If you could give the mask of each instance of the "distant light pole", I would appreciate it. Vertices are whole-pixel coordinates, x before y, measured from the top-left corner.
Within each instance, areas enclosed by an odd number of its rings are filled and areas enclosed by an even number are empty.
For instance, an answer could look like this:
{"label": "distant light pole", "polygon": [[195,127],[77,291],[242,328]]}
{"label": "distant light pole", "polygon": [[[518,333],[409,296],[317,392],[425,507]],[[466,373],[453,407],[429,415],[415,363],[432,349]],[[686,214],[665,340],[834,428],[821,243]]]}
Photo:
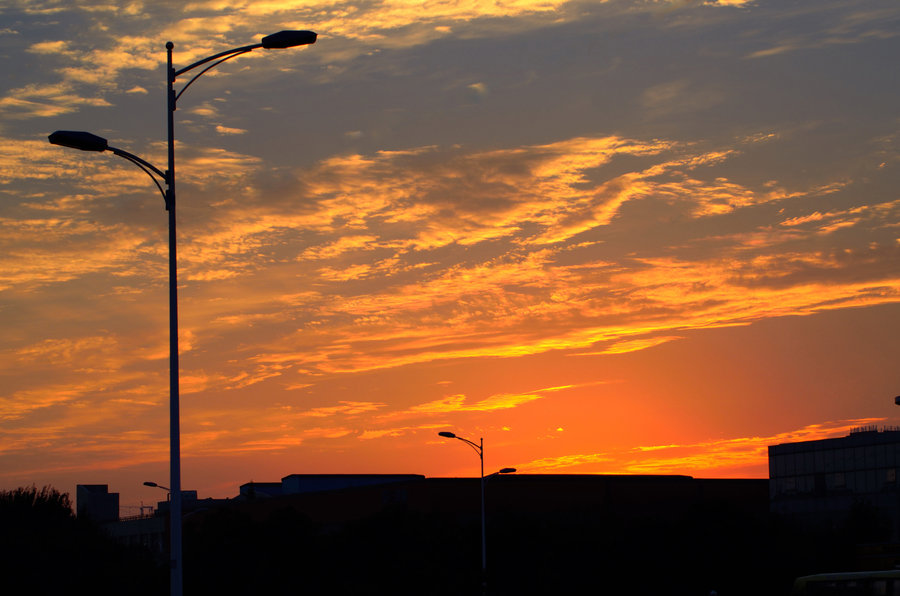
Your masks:
{"label": "distant light pole", "polygon": [[483,438],[477,444],[470,440],[460,437],[449,431],[442,431],[437,434],[442,437],[460,440],[467,444],[475,450],[480,459],[481,497],[481,521],[482,565],[482,589],[486,594],[487,583],[486,560],[486,526],[485,503],[485,484],[486,480],[499,474],[516,473],[516,468],[504,468],[485,477],[484,472],[484,461]]}
{"label": "distant light pole", "polygon": [[[310,31],[293,31],[289,30],[272,34],[262,38],[261,42],[232,49],[207,57],[179,70],[174,69],[172,53],[174,45],[171,41],[166,43],[167,55],[167,129],[168,169],[163,171],[141,158],[126,151],[109,146],[105,138],[81,131],[56,131],[49,136],[50,143],[86,151],[109,151],[132,162],[149,175],[163,196],[168,213],[170,348],[170,486],[171,501],[170,514],[170,591],[172,596],[183,596],[182,521],[182,500],[180,462],[179,381],[176,252],[176,210],[174,132],[174,115],[178,100],[191,84],[204,73],[227,60],[259,48],[268,49],[281,49],[316,43],[317,33]],[[203,65],[207,65],[196,74],[176,93],[174,85],[177,78]]]}

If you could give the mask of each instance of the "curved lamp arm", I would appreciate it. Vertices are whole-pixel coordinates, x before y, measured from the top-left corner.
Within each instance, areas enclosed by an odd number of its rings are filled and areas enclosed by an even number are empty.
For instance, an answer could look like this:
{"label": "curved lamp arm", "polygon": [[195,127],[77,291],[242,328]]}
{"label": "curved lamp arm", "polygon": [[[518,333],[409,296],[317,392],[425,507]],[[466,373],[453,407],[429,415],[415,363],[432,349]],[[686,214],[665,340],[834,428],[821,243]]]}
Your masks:
{"label": "curved lamp arm", "polygon": [[185,85],[174,97],[176,102],[192,83],[209,70],[230,59],[262,46],[259,44],[255,44],[231,50],[206,58],[191,65],[185,68],[174,72],[172,76],[173,83],[177,76],[201,65],[221,57],[220,59],[205,68],[191,78]]}
{"label": "curved lamp arm", "polygon": [[[236,55],[250,51],[257,48],[262,47],[262,44],[253,44],[231,49],[202,59],[186,67],[175,71],[174,76],[175,78],[195,68],[207,63],[222,58],[216,64],[220,63],[225,60]],[[213,65],[202,71],[204,72],[215,65]]]}
{"label": "curved lamp arm", "polygon": [[480,458],[483,454],[483,450],[482,447],[472,441],[458,436],[451,432],[447,431],[438,432],[439,436],[447,438],[451,438],[460,440],[464,442],[474,449]]}
{"label": "curved lamp arm", "polygon": [[164,200],[168,203],[168,197],[159,180],[153,174],[159,175],[164,183],[168,183],[168,178],[166,174],[148,162],[135,155],[120,149],[108,147],[114,154],[124,158],[141,168],[153,181],[161,193]]}
{"label": "curved lamp arm", "polygon": [[503,468],[491,474],[485,476],[485,480],[486,482],[492,478],[499,475],[506,474],[512,474],[516,472],[516,468]]}
{"label": "curved lamp arm", "polygon": [[158,488],[168,491],[170,490],[169,488],[161,485],[155,482],[147,481],[146,481],[142,484],[146,486]]}
{"label": "curved lamp arm", "polygon": [[127,160],[141,168],[153,180],[168,205],[168,197],[160,182],[168,184],[169,179],[167,174],[149,162],[127,151],[110,146],[105,138],[83,131],[64,131],[60,130],[49,135],[48,139],[51,144],[87,151],[95,151],[99,152],[108,151]]}
{"label": "curved lamp arm", "polygon": [[[175,96],[175,102],[181,96],[194,81],[209,70],[230,59],[259,48],[270,49],[282,49],[315,43],[318,35],[311,31],[295,31],[287,30],[263,37],[260,43],[243,46],[224,51],[200,60],[188,66],[170,73],[171,81],[175,81],[177,77],[205,64],[212,62],[211,64],[192,77]],[[168,42],[167,47],[172,43]]]}

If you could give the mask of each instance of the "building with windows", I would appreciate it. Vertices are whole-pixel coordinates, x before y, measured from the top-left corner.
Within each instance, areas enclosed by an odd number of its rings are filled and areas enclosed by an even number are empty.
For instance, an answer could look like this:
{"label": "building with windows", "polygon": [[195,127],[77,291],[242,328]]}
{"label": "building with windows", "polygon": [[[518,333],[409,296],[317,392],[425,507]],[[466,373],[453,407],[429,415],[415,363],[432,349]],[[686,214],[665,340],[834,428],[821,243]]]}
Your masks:
{"label": "building with windows", "polygon": [[861,512],[890,524],[893,538],[900,536],[900,494],[897,481],[897,468],[900,463],[900,428],[862,427],[854,430],[846,437],[783,444],[768,447],[770,510],[812,524],[825,524],[836,527],[847,522],[850,516]]}

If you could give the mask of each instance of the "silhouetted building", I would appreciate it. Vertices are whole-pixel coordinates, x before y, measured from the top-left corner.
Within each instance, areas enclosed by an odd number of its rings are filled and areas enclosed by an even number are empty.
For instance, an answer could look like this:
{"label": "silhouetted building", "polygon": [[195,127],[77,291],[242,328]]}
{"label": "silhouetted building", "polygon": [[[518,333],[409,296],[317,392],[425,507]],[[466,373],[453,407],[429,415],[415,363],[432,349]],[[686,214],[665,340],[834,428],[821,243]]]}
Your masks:
{"label": "silhouetted building", "polygon": [[834,528],[847,523],[851,516],[866,515],[890,523],[894,537],[898,536],[900,505],[897,480],[897,468],[900,463],[900,429],[888,428],[880,431],[873,426],[852,430],[850,436],[769,446],[769,490],[771,511],[795,518],[807,524]]}
{"label": "silhouetted building", "polygon": [[286,495],[337,490],[420,480],[424,479],[424,475],[410,474],[293,474],[282,478],[282,494]]}
{"label": "silhouetted building", "polygon": [[[640,520],[646,525],[652,521],[666,527],[708,517],[711,512],[727,510],[754,520],[767,513],[767,481],[763,479],[696,479],[689,476],[574,475],[510,474],[490,478],[486,487],[487,516],[500,527],[537,528],[559,533],[587,527],[607,528],[618,523]],[[209,519],[225,514],[224,519],[246,519],[258,524],[289,510],[308,520],[325,535],[343,532],[364,520],[375,520],[385,515],[402,516],[447,528],[479,528],[481,519],[480,478],[428,478],[419,474],[295,474],[284,477],[281,482],[252,482],[241,485],[238,497],[227,499],[184,498],[186,528],[200,528]],[[161,502],[153,517],[129,519],[107,525],[109,533],[125,544],[142,544],[162,554],[168,543],[168,502]]]}
{"label": "silhouetted building", "polygon": [[[763,479],[696,479],[689,476],[620,475],[511,474],[490,478],[486,488],[487,515],[535,516],[542,519],[599,519],[602,515],[623,518],[645,517],[680,519],[689,513],[715,506],[724,506],[754,516],[767,512],[767,481]],[[289,508],[302,513],[314,522],[333,528],[389,510],[429,516],[444,516],[450,519],[480,521],[480,478],[428,478],[418,474],[348,475],[293,475],[285,477],[282,495],[261,499],[232,498],[230,505],[254,517],[262,518],[279,509]],[[249,483],[241,487],[242,494],[249,492]],[[295,485],[289,488],[291,482],[299,482],[303,491]],[[191,519],[200,520],[204,516],[198,515]]]}
{"label": "silhouetted building", "polygon": [[250,500],[260,498],[270,498],[280,496],[283,494],[282,482],[252,482],[244,484],[239,487],[239,496],[236,498]]}
{"label": "silhouetted building", "polygon": [[[708,594],[712,586],[730,594],[770,594],[781,590],[745,589],[760,571],[768,569],[769,553],[762,543],[768,508],[767,479],[697,479],[686,476],[546,475],[510,474],[491,477],[485,485],[485,526],[490,594],[577,594],[588,584],[595,591],[614,594]],[[226,507],[185,515],[186,561],[191,560],[208,593],[296,591],[313,594],[463,594],[481,592],[482,532],[481,478],[429,478],[412,475],[305,475],[306,491],[259,499],[232,499]]]}
{"label": "silhouetted building", "polygon": [[292,474],[285,477],[279,482],[251,482],[241,485],[236,500],[250,500],[271,498],[289,495],[349,489],[402,482],[422,480],[425,476],[414,474]]}
{"label": "silhouetted building", "polygon": [[161,555],[167,552],[169,527],[168,515],[158,513],[152,516],[138,516],[122,519],[117,522],[105,524],[104,528],[108,534],[120,543],[132,546],[141,545],[156,553]]}
{"label": "silhouetted building", "polygon": [[[170,500],[158,502],[153,515],[148,516],[142,515],[119,519],[116,523],[105,523],[103,526],[107,533],[123,544],[132,545],[142,545],[159,554],[165,553],[168,546],[169,519]],[[182,490],[182,497],[183,514],[187,516],[215,509],[233,502],[233,499],[215,499],[211,498],[199,499],[197,490]]]}
{"label": "silhouetted building", "polygon": [[119,519],[119,493],[110,493],[107,485],[84,485],[78,484],[76,488],[76,512],[78,517],[88,518],[99,523],[112,522]]}

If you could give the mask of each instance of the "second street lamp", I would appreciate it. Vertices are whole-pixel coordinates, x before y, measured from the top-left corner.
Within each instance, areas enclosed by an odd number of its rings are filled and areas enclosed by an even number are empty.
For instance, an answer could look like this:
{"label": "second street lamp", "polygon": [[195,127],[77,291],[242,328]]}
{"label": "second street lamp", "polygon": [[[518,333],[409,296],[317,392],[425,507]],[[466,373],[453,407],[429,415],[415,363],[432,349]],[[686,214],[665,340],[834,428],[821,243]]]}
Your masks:
{"label": "second street lamp", "polygon": [[171,492],[169,488],[152,481],[146,481],[142,483],[145,486],[157,488],[167,491],[167,501],[171,501]]}
{"label": "second street lamp", "polygon": [[142,483],[144,486],[159,488],[163,490],[169,491],[170,489],[155,482],[150,481],[146,481]]}
{"label": "second street lamp", "polygon": [[[166,76],[167,86],[167,154],[168,168],[164,171],[132,153],[109,146],[106,139],[84,131],[57,131],[49,136],[49,141],[53,144],[86,151],[109,151],[134,163],[150,176],[163,196],[168,214],[169,276],[170,394],[170,492],[171,496],[170,519],[170,589],[171,596],[181,596],[183,592],[182,517],[182,501],[180,459],[180,427],[177,294],[176,221],[174,115],[178,100],[191,84],[209,70],[230,59],[256,49],[282,49],[315,43],[318,35],[311,31],[282,31],[263,37],[260,43],[243,46],[215,54],[178,70],[173,67],[173,42],[166,42],[167,56]],[[175,83],[178,78],[205,64],[179,91],[175,91]]]}
{"label": "second street lamp", "polygon": [[475,450],[480,459],[481,497],[481,531],[482,553],[482,590],[486,595],[487,587],[486,554],[486,525],[485,502],[485,486],[486,480],[500,474],[516,473],[516,468],[504,468],[491,474],[486,477],[484,473],[484,460],[483,437],[477,444],[470,440],[460,437],[449,431],[442,431],[437,434],[442,437],[460,440],[467,444]]}

